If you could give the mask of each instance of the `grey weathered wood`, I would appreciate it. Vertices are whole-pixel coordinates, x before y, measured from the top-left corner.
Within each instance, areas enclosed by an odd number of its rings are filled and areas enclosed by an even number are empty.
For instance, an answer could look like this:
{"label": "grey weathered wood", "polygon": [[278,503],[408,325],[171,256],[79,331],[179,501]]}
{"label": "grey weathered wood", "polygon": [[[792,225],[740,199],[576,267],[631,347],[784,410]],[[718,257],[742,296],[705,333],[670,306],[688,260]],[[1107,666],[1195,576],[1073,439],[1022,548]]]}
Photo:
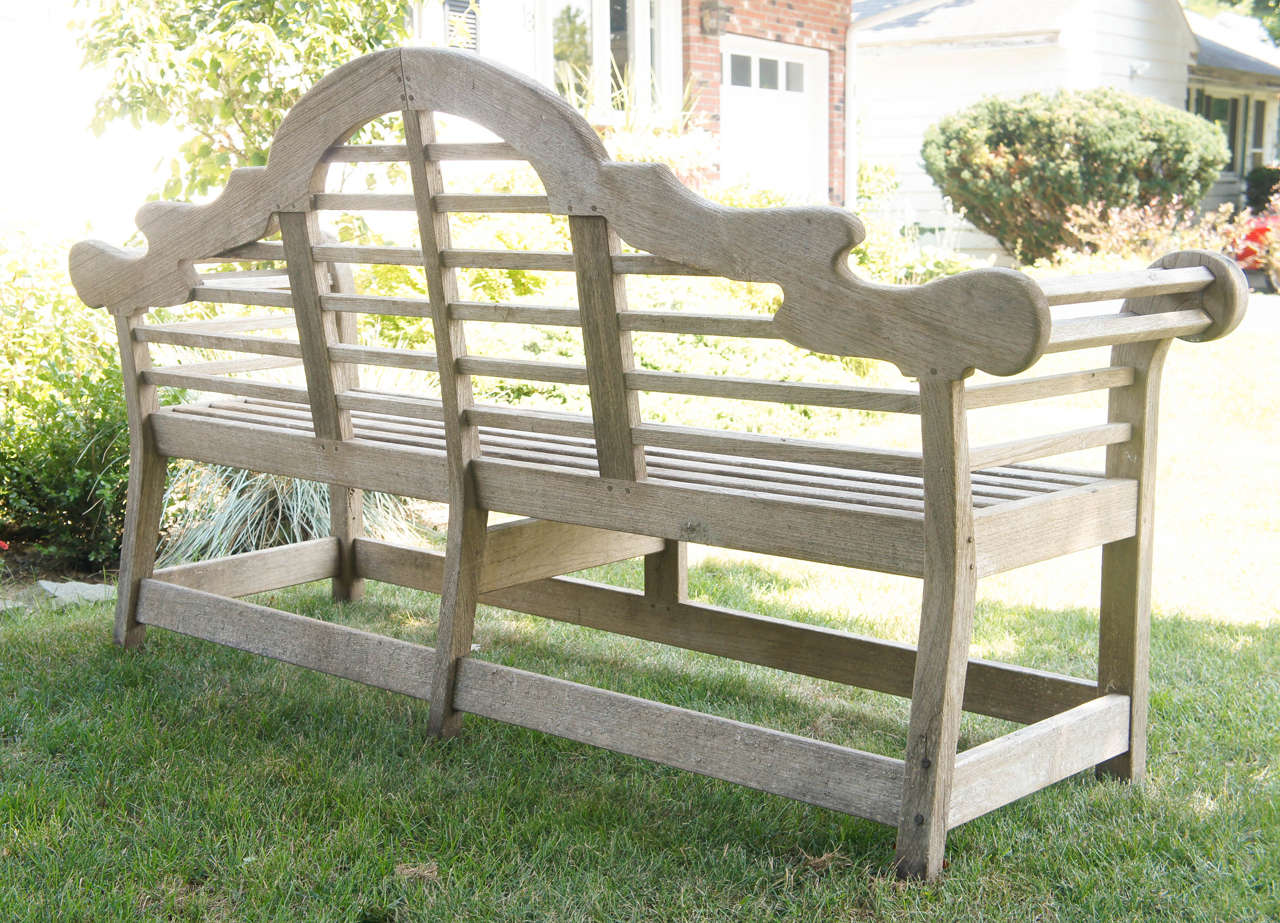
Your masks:
{"label": "grey weathered wood", "polygon": [[404,316],[427,317],[431,316],[431,305],[429,300],[388,296],[329,294],[321,297],[321,305],[327,311],[372,313]]}
{"label": "grey weathered wood", "polygon": [[150,369],[140,377],[145,386],[163,386],[251,397],[305,402],[307,398],[306,389],[299,386],[244,379],[229,378],[216,375],[183,372],[180,367],[171,369]]}
{"label": "grey weathered wood", "polygon": [[[865,236],[858,220],[835,208],[729,209],[692,196],[662,165],[612,163],[592,128],[546,88],[461,52],[407,47],[372,54],[343,67],[300,100],[278,132],[266,167],[235,170],[222,196],[204,206],[151,202],[138,215],[147,250],[128,252],[94,241],[73,247],[69,270],[83,299],[118,315],[133,459],[116,637],[135,645],[149,622],[430,699],[430,729],[450,734],[469,710],[899,825],[898,862],[903,874],[936,875],[947,828],[1089,765],[1140,779],[1145,745],[1156,391],[1160,362],[1172,336],[1200,342],[1227,334],[1241,321],[1246,291],[1241,273],[1222,254],[1180,251],[1142,272],[1042,282],[995,268],[915,286],[878,286],[851,275],[846,256]],[[476,600],[497,606],[913,698],[904,763],[470,660]],[[919,649],[689,602],[685,541],[925,577]],[[165,459],[174,455],[331,484],[333,539],[174,568],[151,577]],[[1098,683],[967,659],[976,577],[1101,544],[1105,547]],[[633,369],[630,332],[781,339],[805,349],[886,360],[923,383],[919,391]],[[636,391],[922,414],[923,453],[641,421]],[[438,647],[408,645],[227,598],[329,575],[339,596],[355,596],[365,575],[441,593]],[[775,284],[783,295],[775,316],[626,309],[623,275],[718,277]],[[1107,424],[969,449],[965,411],[1110,388]],[[444,556],[360,538],[360,489],[449,502],[450,527]],[[569,215],[573,252],[458,249],[448,239],[448,211]],[[467,355],[463,327],[468,320],[580,328],[586,365]],[[577,273],[580,306],[460,302],[453,275],[459,266]],[[354,246],[320,238],[317,208],[414,210],[422,246]],[[590,388],[591,415],[472,403],[471,375],[547,381]],[[438,160],[522,159],[538,175],[545,195],[454,194],[444,190]],[[414,195],[325,192],[328,163],[408,163]],[[432,319],[437,355],[357,341],[358,313]],[[963,387],[970,371],[1017,375],[1046,352],[1115,344],[1111,366]],[[364,295],[353,288],[352,263],[423,266],[428,298]],[[293,308],[293,314],[140,326],[142,312],[187,301]],[[956,721],[961,708],[1033,725],[956,757]],[[358,366],[377,365],[439,375],[441,396],[360,388]],[[645,554],[645,592],[627,591],[554,575]],[[433,140],[431,111],[444,111],[493,131],[498,143],[446,144]],[[148,343],[251,354],[165,369],[149,368]],[[402,112],[405,144],[346,146],[363,123]],[[1025,460],[1107,445],[1106,472],[1077,472]],[[1129,298],[1118,314],[1054,322],[1049,305]],[[307,387],[235,377],[302,361]],[[231,395],[160,409],[157,386]],[[269,270],[212,272],[226,261],[272,262]],[[487,528],[487,509],[535,518]],[[299,342],[252,334],[297,323]]]}
{"label": "grey weathered wood", "polygon": [[[464,160],[521,160],[519,153],[509,144],[502,142],[481,142],[477,143],[432,143],[427,146],[427,158],[433,161]],[[368,163],[373,162],[408,162],[410,149],[404,145],[389,144],[349,145],[344,144],[331,147],[322,156],[322,162]]]}
{"label": "grey weathered wood", "polygon": [[1101,762],[1127,749],[1129,733],[1129,702],[1127,696],[1112,694],[1099,697],[1037,723],[963,752],[957,758],[949,812],[949,826],[954,827]]}
{"label": "grey weathered wood", "polygon": [[459,665],[456,705],[465,711],[635,756],[885,823],[896,816],[902,777],[901,761],[752,725],[468,658]]}
{"label": "grey weathered wood", "polygon": [[687,543],[667,540],[659,551],[652,552],[645,556],[644,573],[644,594],[647,600],[663,605],[685,604],[688,600]]}
{"label": "grey weathered wood", "polygon": [[275,307],[292,307],[292,294],[288,291],[283,291],[272,288],[255,289],[240,287],[225,287],[209,283],[201,283],[191,291],[191,300],[208,303],[225,303]]}
{"label": "grey weathered wood", "polygon": [[140,583],[151,575],[156,555],[168,458],[157,446],[149,420],[159,406],[155,387],[143,377],[151,365],[148,346],[133,335],[138,323],[133,317],[117,316],[116,323],[121,361],[122,380],[130,435],[130,464],[114,630],[115,642],[127,648],[136,648],[144,642],[145,630],[137,618]]}
{"label": "grey weathered wood", "polygon": [[149,416],[157,451],[164,455],[335,484],[443,502],[448,497],[444,453],[413,447],[371,444],[358,441],[339,442],[248,423],[199,419],[164,409]]}
{"label": "grey weathered wood", "polygon": [[490,509],[608,529],[624,521],[632,531],[660,537],[915,576],[923,575],[923,518],[915,512],[870,508],[860,509],[818,501],[801,503],[752,495],[745,491],[715,491],[648,482],[604,479],[593,475],[547,470],[538,465],[483,457],[473,463],[481,504]]}
{"label": "grey weathered wood", "polygon": [[777,331],[773,328],[771,317],[725,314],[704,314],[688,312],[630,310],[619,319],[623,330],[712,335],[720,336],[777,339]]}
{"label": "grey weathered wood", "polygon": [[1197,309],[1163,312],[1146,316],[1125,312],[1114,314],[1066,320],[1055,323],[1050,339],[1045,349],[1047,353],[1169,338],[1201,333],[1211,327],[1212,319],[1205,312]]}
{"label": "grey weathered wood", "polygon": [[1130,438],[1131,428],[1123,422],[1114,422],[1065,432],[1014,440],[1003,443],[974,447],[970,453],[970,465],[974,471],[997,467],[1124,442]]}
{"label": "grey weathered wood", "polygon": [[333,536],[280,547],[265,549],[164,568],[154,572],[154,578],[172,585],[233,598],[246,596],[336,576],[340,573],[340,541]]}
{"label": "grey weathered wood", "polygon": [[[480,505],[471,465],[480,452],[477,427],[464,417],[473,400],[470,377],[456,363],[467,354],[463,323],[449,316],[448,305],[457,299],[456,277],[441,258],[450,245],[448,217],[433,208],[433,199],[444,190],[439,165],[425,158],[426,145],[435,141],[433,113],[406,107],[402,114],[421,241],[421,261],[426,273],[439,366],[447,464],[449,516],[446,544],[446,567],[441,595],[436,668],[432,685],[429,727],[432,734],[447,736],[459,733],[461,716],[452,705],[459,661],[470,653],[479,576],[487,532],[488,509]],[[413,99],[406,86],[406,99]]]}
{"label": "grey weathered wood", "polygon": [[[644,593],[571,578],[534,580],[515,586],[481,592],[481,603],[548,618],[909,698],[915,662],[914,646],[859,636],[828,628],[670,598],[667,592]],[[1096,698],[1096,682],[997,662],[969,660],[963,703],[964,710],[1023,723],[1034,723]],[[362,538],[355,543],[359,572],[371,579],[438,593],[443,579],[443,556],[439,553]]]}
{"label": "grey weathered wood", "polygon": [[758,380],[725,376],[643,371],[631,371],[626,374],[626,384],[631,389],[735,399],[821,406],[882,412],[919,413],[919,398],[915,392],[898,389],[856,387],[844,385],[818,385],[800,382]]}
{"label": "grey weathered wood", "polygon": [[1115,479],[1071,487],[1044,496],[1015,500],[975,511],[975,525],[978,576],[983,577],[1127,538],[1135,532],[1138,487],[1132,479]]}
{"label": "grey weathered wood", "polygon": [[905,773],[895,861],[899,876],[933,878],[940,872],[945,845],[960,714],[969,653],[977,577],[973,517],[970,494],[964,390],[962,381],[921,379],[923,457],[925,462],[925,537],[924,588],[905,762]]}
{"label": "grey weathered wood", "polygon": [[1120,367],[1105,368],[968,386],[966,390],[966,407],[970,410],[1068,395],[1090,391],[1127,386],[1133,382],[1133,369]]}
{"label": "grey weathered wood", "polygon": [[336,362],[374,365],[431,372],[438,371],[439,366],[435,356],[418,350],[400,349],[386,347],[335,345],[329,348],[329,356]]}
{"label": "grey weathered wood", "polygon": [[233,351],[278,356],[294,359],[302,359],[302,348],[298,342],[275,337],[249,336],[229,334],[208,333],[198,330],[184,330],[173,326],[147,325],[140,324],[134,331],[135,339],[146,342],[205,349]]}
{"label": "grey weathered wood", "polygon": [[1136,374],[1134,385],[1110,392],[1109,418],[1132,426],[1133,437],[1126,443],[1108,448],[1107,475],[1135,479],[1135,526],[1132,535],[1104,546],[1102,559],[1098,683],[1100,694],[1120,693],[1128,697],[1131,710],[1130,733],[1126,752],[1099,767],[1105,773],[1138,782],[1145,777],[1147,712],[1149,696],[1150,597],[1154,525],[1156,442],[1160,377],[1170,340],[1157,341],[1113,348],[1113,360],[1134,366]]}
{"label": "grey weathered wood", "polygon": [[489,527],[478,586],[481,593],[654,553],[663,546],[662,539],[535,519],[522,519],[499,524]]}
{"label": "grey weathered wood", "polygon": [[[364,583],[355,570],[353,540],[364,532],[364,492],[348,485],[329,485],[330,515],[330,534],[339,540],[339,567],[331,583],[332,598],[336,601],[355,601],[364,597]],[[337,397],[359,387],[359,370],[355,365],[343,365],[335,351],[358,348],[359,336],[357,318],[351,314],[325,314],[319,297],[305,306],[305,311],[313,318],[319,314],[321,330],[325,331],[329,371],[335,390],[335,402],[338,407],[338,429],[347,439],[354,435],[351,412]],[[349,267],[341,264],[330,264],[325,268],[330,291],[351,293],[355,291],[354,277]],[[316,186],[321,183],[317,175]]]}
{"label": "grey weathered wood", "polygon": [[1039,281],[1050,306],[1112,300],[1133,296],[1141,297],[1201,291],[1215,279],[1211,271],[1198,267],[1168,269],[1155,267],[1135,272],[1101,273],[1084,276],[1048,278]]}
{"label": "grey weathered wood", "polygon": [[432,648],[278,610],[149,579],[142,582],[138,609],[143,624],[153,625],[300,666],[420,698],[428,698],[433,674],[435,653]]}
{"label": "grey weathered wood", "polygon": [[618,325],[618,314],[626,310],[626,292],[622,279],[614,273],[611,260],[620,248],[617,239],[603,217],[572,216],[569,221],[574,254],[580,319],[585,353],[599,469],[603,477],[635,480],[645,477],[644,451],[632,438],[633,428],[640,423],[638,398],[628,387],[626,376],[634,366],[630,338]]}

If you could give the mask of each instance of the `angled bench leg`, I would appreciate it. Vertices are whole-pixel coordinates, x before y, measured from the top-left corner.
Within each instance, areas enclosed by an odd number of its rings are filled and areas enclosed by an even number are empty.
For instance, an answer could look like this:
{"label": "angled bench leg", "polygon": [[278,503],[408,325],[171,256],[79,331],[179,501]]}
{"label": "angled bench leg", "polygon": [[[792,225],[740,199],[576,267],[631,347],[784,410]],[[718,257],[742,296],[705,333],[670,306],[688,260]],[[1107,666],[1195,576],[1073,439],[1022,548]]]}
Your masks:
{"label": "angled bench leg", "polygon": [[159,408],[155,387],[142,381],[139,374],[151,366],[148,344],[134,339],[135,318],[119,315],[115,319],[120,349],[122,378],[130,435],[130,466],[118,585],[114,633],[114,642],[127,648],[138,648],[145,639],[145,627],[136,620],[140,582],[152,575],[156,558],[168,459],[156,451],[147,418]]}
{"label": "angled bench leg", "polygon": [[947,831],[949,806],[976,591],[976,570],[963,383],[921,379],[925,507],[925,580],[905,763],[903,796],[897,837],[896,868],[900,877],[934,878],[941,870]]}
{"label": "angled bench leg", "polygon": [[1130,387],[1111,390],[1109,398],[1109,421],[1130,423],[1133,437],[1127,442],[1107,447],[1106,476],[1137,479],[1138,487],[1135,536],[1104,546],[1102,558],[1098,680],[1099,694],[1120,693],[1130,696],[1129,751],[1098,766],[1099,773],[1139,783],[1145,775],[1147,718],[1149,691],[1150,605],[1156,450],[1156,430],[1161,372],[1171,341],[1162,341],[1122,345],[1112,349],[1112,361],[1135,369],[1135,381]]}
{"label": "angled bench leg", "polygon": [[668,603],[682,603],[688,601],[687,588],[687,561],[686,542],[667,539],[662,550],[645,555],[644,572],[644,583],[645,595],[652,600]]}
{"label": "angled bench leg", "polygon": [[[330,534],[339,539],[339,571],[332,581],[332,598],[339,602],[357,601],[363,597],[365,581],[358,576],[355,567],[353,540],[363,534],[363,491],[332,484],[329,489],[330,503]],[[332,291],[345,294],[357,294],[350,264],[331,263],[328,268]],[[359,345],[358,320],[354,313],[339,313],[336,318],[336,335],[339,343]],[[344,387],[353,388],[359,383],[357,366],[343,368]]]}
{"label": "angled bench leg", "polygon": [[363,534],[363,491],[332,484],[329,489],[330,507],[330,534],[339,540],[339,561],[338,572],[332,580],[332,598],[337,602],[349,602],[361,599],[364,591],[364,580],[356,573],[353,540]]}
{"label": "angled bench leg", "polygon": [[472,480],[468,475],[465,490],[467,496],[462,503],[451,503],[440,603],[439,626],[436,646],[437,660],[432,682],[428,723],[430,733],[439,736],[454,736],[460,729],[461,714],[453,709],[453,697],[459,660],[470,653],[472,641],[479,579],[484,556],[484,547],[487,530],[487,511],[476,505]]}
{"label": "angled bench leg", "polygon": [[145,639],[145,626],[137,622],[137,607],[140,582],[153,574],[158,544],[168,458],[140,446],[131,456],[115,618],[114,641],[127,648],[138,648]]}

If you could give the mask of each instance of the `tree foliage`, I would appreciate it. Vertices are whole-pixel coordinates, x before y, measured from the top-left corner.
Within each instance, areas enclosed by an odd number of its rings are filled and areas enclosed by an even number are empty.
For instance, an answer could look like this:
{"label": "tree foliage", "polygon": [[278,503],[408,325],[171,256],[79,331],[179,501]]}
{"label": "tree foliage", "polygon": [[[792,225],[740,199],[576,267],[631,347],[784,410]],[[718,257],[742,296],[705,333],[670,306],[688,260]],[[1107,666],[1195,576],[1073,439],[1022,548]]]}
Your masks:
{"label": "tree foliage", "polygon": [[230,167],[264,164],[269,142],[283,115],[302,93],[331,69],[369,51],[400,44],[408,34],[408,0],[256,0],[79,0],[88,9],[79,39],[86,63],[109,71],[109,83],[95,110],[94,128],[99,131],[115,119],[173,125],[188,136],[174,162],[162,193],[167,197],[202,194],[224,182]]}
{"label": "tree foliage", "polygon": [[1052,95],[1033,93],[1014,99],[991,97],[941,120],[926,131],[922,151],[925,168],[938,186],[973,224],[1026,261],[1050,257],[1060,248],[1083,246],[1064,221],[1072,205],[1100,209],[1180,201],[1185,208],[1194,208],[1211,188],[1229,154],[1224,136],[1216,126],[1196,116],[1151,99],[1108,88],[1085,91],[1061,91]]}

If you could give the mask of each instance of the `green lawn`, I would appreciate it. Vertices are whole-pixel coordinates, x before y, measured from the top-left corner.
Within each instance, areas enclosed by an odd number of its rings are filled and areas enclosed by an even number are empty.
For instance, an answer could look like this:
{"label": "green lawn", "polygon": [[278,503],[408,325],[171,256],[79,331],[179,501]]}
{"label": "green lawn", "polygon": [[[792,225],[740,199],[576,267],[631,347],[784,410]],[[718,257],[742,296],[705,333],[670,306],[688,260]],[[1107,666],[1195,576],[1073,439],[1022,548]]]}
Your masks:
{"label": "green lawn", "polygon": [[[1165,386],[1154,627],[1150,777],[1141,789],[1079,776],[960,828],[949,838],[950,869],[936,885],[903,885],[891,877],[892,829],[474,717],[461,738],[443,744],[427,738],[425,704],[156,630],[141,655],[111,647],[109,606],[0,612],[0,920],[718,920],[722,919],[1259,920],[1280,918],[1280,516],[1275,332],[1249,329],[1215,345],[1176,347]],[[487,609],[477,623],[477,656],[885,753],[901,752],[907,710],[903,700]],[[899,639],[913,639],[919,584],[817,566],[699,550],[690,586],[698,599]],[[981,583],[974,653],[1079,675],[1092,672],[1096,639],[1096,553]],[[263,603],[431,643],[435,629],[435,598],[376,584],[362,603],[336,609],[322,584],[262,596]],[[1008,729],[1002,722],[965,716],[965,746]],[[638,568],[622,564],[592,576],[634,586]],[[882,435],[906,434],[910,421],[886,420]]]}

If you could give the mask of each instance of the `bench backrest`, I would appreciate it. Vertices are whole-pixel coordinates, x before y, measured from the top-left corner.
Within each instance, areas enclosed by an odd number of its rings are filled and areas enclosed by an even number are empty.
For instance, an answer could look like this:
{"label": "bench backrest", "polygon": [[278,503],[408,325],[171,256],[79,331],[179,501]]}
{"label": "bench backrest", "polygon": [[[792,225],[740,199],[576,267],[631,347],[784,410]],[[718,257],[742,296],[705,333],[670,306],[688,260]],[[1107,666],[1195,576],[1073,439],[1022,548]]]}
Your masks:
{"label": "bench backrest", "polygon": [[[877,285],[853,277],[845,259],[865,234],[857,218],[832,207],[733,209],[709,202],[687,191],[664,165],[613,162],[589,124],[548,89],[465,53],[419,48],[375,52],[333,72],[297,103],[277,132],[267,167],[234,170],[224,194],[207,206],[150,203],[138,215],[150,249],[139,257],[96,242],[77,245],[72,255],[73,277],[84,300],[124,316],[191,301],[292,309],[297,342],[245,333],[291,324],[287,314],[257,319],[223,315],[188,325],[140,324],[132,335],[145,343],[262,354],[258,358],[150,371],[151,383],[310,403],[317,436],[351,438],[351,414],[374,410],[442,422],[463,457],[475,452],[475,427],[530,429],[570,439],[592,439],[602,476],[643,478],[646,446],[662,452],[711,451],[919,475],[920,453],[859,448],[842,439],[795,441],[789,433],[719,432],[687,416],[677,425],[642,415],[639,395],[690,395],[700,401],[763,401],[810,410],[920,412],[914,388],[868,388],[839,383],[841,366],[809,362],[806,352],[887,360],[908,376],[959,379],[975,369],[1005,376],[1024,371],[1052,344],[1049,305],[1056,298],[1021,273],[991,268],[914,287]],[[734,313],[628,304],[628,286],[661,277],[730,280],[776,286],[782,298],[776,312]],[[635,338],[680,336],[690,345],[721,336],[764,345],[782,357],[767,374],[701,373],[637,365]],[[581,333],[565,347],[571,362],[469,353],[467,326],[518,323]],[[566,245],[556,251],[456,246],[460,215],[559,215],[545,235]],[[1133,370],[1108,366],[1036,383],[995,384],[970,389],[970,407],[1127,385]],[[560,306],[461,297],[460,275],[546,273],[569,295]],[[535,193],[460,193],[445,186],[447,170],[460,161],[527,161],[541,186]],[[350,231],[366,213],[400,212],[416,219],[416,237],[401,246],[335,241],[324,228],[338,212]],[[435,352],[358,342],[357,315],[430,319]],[[1120,428],[1103,424],[1058,444],[1002,448],[978,460],[993,465],[1123,441]],[[399,164],[407,182],[398,193],[333,192],[332,174],[364,164]],[[357,292],[350,265],[419,271],[420,295]],[[425,374],[404,397],[360,389],[361,365]],[[590,413],[577,414],[530,408],[521,398],[540,389],[579,390]],[[436,138],[437,114],[448,114],[492,132],[496,141],[453,143]],[[305,385],[227,377],[283,363],[302,363]],[[1158,292],[1201,290],[1214,275],[1198,268],[1180,282],[1169,278]],[[370,122],[397,136],[392,143],[348,144]],[[200,273],[218,262],[254,262],[260,268],[238,273]],[[1108,292],[1096,289],[1058,292],[1057,301],[1094,300]],[[473,393],[475,377],[505,383],[502,389]],[[797,369],[816,370],[826,381],[797,381]],[[1202,314],[1186,330],[1204,330]]]}

